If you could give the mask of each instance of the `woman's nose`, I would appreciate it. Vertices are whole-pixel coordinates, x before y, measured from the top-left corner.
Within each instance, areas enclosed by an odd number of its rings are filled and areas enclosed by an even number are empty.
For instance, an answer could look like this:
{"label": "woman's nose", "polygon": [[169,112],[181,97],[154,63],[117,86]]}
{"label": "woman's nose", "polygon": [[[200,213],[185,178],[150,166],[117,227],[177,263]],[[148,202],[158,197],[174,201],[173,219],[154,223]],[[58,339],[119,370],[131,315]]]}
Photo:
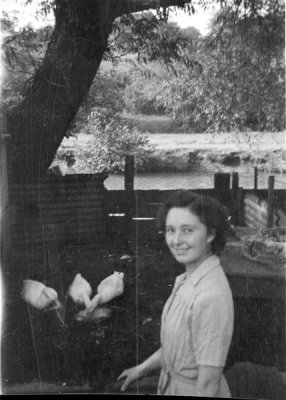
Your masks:
{"label": "woman's nose", "polygon": [[178,244],[182,242],[182,233],[179,231],[178,231],[174,233],[174,237],[173,238],[174,244]]}

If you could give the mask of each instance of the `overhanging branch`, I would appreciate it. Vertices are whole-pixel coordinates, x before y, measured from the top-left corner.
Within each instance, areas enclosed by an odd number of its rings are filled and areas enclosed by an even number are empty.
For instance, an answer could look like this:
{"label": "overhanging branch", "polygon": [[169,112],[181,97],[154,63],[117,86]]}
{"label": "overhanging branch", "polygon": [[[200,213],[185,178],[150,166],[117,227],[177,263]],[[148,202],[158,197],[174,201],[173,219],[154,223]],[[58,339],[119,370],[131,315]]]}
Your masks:
{"label": "overhanging branch", "polygon": [[115,0],[114,3],[113,12],[114,18],[116,18],[123,14],[138,12],[150,9],[155,9],[161,7],[168,8],[166,7],[177,6],[183,8],[184,6],[192,3],[192,1],[178,0]]}

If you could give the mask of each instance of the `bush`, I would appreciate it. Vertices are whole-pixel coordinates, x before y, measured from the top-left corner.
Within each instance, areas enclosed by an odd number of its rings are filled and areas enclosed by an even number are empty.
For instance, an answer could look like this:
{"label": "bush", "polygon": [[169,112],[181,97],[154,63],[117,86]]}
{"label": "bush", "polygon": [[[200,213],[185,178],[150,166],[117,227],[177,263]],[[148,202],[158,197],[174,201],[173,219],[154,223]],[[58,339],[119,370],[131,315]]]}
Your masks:
{"label": "bush", "polygon": [[124,171],[125,159],[125,155],[134,155],[136,159],[136,165],[140,165],[147,156],[153,151],[153,147],[149,143],[147,136],[141,133],[135,128],[131,129],[121,121],[119,115],[111,115],[110,111],[93,110],[88,117],[85,126],[85,133],[90,135],[90,138],[86,145],[82,146],[76,143],[74,154],[76,161],[74,167],[78,173],[90,173],[113,172]]}

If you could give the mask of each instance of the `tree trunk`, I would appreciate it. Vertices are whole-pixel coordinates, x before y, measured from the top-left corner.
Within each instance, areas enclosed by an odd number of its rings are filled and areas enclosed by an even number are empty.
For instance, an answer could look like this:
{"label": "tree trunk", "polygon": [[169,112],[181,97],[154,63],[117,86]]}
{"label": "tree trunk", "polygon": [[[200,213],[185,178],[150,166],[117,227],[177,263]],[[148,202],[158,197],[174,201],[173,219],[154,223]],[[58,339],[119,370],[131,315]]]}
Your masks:
{"label": "tree trunk", "polygon": [[99,1],[93,3],[92,12],[88,7],[84,7],[82,2],[74,0],[57,1],[56,16],[56,25],[42,65],[26,88],[22,103],[8,117],[8,131],[13,133],[12,173],[15,180],[20,182],[29,181],[36,181],[44,176],[70,124],[79,108],[91,85],[107,46],[108,37],[112,29],[112,19],[107,20],[103,18]]}
{"label": "tree trunk", "polygon": [[112,25],[115,18],[125,13],[143,10],[150,7],[165,6],[176,4],[183,5],[185,1],[155,0],[63,0],[56,0],[56,9],[55,14],[56,24],[46,53],[42,64],[31,80],[27,83],[22,102],[7,116],[7,129],[12,137],[12,146],[10,147],[9,160],[11,174],[10,179],[16,182],[35,182],[44,177],[67,131],[81,104],[88,92],[108,44],[108,37],[112,30]]}

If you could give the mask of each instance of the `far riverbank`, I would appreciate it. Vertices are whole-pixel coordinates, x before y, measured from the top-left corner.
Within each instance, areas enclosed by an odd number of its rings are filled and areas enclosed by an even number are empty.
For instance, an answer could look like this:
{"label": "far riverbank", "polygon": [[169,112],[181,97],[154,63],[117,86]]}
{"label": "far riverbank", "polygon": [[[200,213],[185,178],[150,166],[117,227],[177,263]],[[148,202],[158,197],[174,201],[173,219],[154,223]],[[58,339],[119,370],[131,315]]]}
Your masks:
{"label": "far riverbank", "polygon": [[[239,132],[237,133],[232,133],[210,134],[206,133],[200,134],[163,133],[157,134],[147,134],[148,140],[153,149],[144,160],[136,163],[136,171],[138,174],[151,173],[185,173],[190,172],[200,174],[205,174],[217,172],[229,172],[229,168],[242,168],[244,173],[248,170],[252,171],[254,166],[258,166],[260,171],[270,174],[274,173],[283,174],[286,172],[286,137],[285,132]],[[64,139],[59,150],[61,153],[72,150],[75,144],[84,146],[88,143],[90,136],[83,133],[68,139]]]}

